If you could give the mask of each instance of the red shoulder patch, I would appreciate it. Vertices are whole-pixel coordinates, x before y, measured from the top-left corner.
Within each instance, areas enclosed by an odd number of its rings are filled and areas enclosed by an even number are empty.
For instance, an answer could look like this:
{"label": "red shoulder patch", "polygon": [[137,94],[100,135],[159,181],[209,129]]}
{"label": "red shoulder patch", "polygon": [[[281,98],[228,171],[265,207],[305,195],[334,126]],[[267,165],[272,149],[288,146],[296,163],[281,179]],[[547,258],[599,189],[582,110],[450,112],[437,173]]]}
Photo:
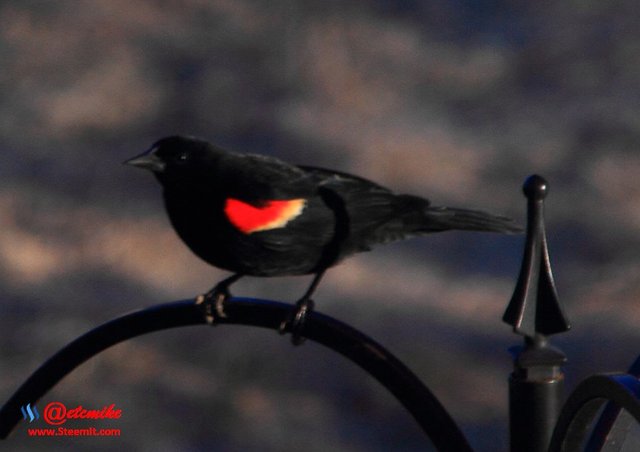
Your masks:
{"label": "red shoulder patch", "polygon": [[305,199],[281,200],[277,200],[267,201],[263,206],[257,207],[236,199],[228,198],[225,203],[224,210],[227,217],[232,224],[243,233],[248,234],[255,232],[284,227],[289,222],[301,214],[304,208],[306,203]]}

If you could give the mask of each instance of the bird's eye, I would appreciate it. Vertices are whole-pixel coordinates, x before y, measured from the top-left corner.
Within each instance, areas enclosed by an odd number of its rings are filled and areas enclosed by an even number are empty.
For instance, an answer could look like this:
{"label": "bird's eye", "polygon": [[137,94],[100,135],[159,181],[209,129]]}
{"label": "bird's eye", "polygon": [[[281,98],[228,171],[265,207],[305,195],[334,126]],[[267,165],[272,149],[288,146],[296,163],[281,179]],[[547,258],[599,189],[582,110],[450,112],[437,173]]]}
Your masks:
{"label": "bird's eye", "polygon": [[188,155],[186,152],[181,152],[183,153],[178,154],[176,160],[181,163],[185,162],[187,161],[189,156]]}

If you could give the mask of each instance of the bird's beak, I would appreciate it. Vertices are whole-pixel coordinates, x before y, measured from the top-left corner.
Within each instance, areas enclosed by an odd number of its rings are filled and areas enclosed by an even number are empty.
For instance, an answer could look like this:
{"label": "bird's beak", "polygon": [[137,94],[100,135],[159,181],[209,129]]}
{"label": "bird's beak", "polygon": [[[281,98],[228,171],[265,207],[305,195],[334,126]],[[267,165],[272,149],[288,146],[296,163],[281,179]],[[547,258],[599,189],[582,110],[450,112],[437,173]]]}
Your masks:
{"label": "bird's beak", "polygon": [[164,172],[166,166],[164,161],[163,161],[153,153],[146,152],[144,154],[134,157],[123,162],[125,164],[149,170],[158,173]]}

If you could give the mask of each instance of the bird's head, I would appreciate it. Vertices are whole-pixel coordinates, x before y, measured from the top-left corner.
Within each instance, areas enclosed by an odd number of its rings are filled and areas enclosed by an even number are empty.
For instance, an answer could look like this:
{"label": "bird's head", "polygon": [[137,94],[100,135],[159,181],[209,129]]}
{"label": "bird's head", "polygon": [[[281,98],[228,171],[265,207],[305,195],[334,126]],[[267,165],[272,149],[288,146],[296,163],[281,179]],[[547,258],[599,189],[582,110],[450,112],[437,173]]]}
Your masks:
{"label": "bird's head", "polygon": [[126,164],[152,171],[163,185],[190,184],[197,183],[200,179],[200,175],[211,175],[211,169],[215,167],[220,152],[209,143],[203,140],[192,137],[182,136],[171,136],[156,141],[146,152],[123,162]]}

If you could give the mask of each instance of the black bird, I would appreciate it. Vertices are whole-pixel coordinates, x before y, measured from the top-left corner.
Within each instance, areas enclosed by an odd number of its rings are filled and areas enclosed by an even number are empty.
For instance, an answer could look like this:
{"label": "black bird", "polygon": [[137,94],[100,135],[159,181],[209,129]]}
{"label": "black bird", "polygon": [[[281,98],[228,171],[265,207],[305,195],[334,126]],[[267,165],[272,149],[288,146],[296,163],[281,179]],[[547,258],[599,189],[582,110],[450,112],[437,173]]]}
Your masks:
{"label": "black bird", "polygon": [[206,302],[213,322],[213,306],[218,315],[224,316],[223,302],[230,296],[229,286],[244,275],[268,277],[291,275],[315,275],[308,289],[297,303],[295,311],[281,324],[281,332],[292,331],[294,343],[300,343],[299,330],[307,313],[314,307],[311,297],[325,271],[349,255],[369,250],[371,246],[450,229],[510,233],[519,232],[520,228],[507,218],[473,210],[432,206],[427,199],[407,194],[396,194],[384,187],[360,177],[337,171],[307,166],[296,166],[269,156],[228,152],[200,139],[182,136],[171,136],[158,141],[146,152],[124,163],[151,170],[164,188],[164,201],[171,223],[180,237],[195,254],[210,264],[235,273],[198,298],[199,303]]}

